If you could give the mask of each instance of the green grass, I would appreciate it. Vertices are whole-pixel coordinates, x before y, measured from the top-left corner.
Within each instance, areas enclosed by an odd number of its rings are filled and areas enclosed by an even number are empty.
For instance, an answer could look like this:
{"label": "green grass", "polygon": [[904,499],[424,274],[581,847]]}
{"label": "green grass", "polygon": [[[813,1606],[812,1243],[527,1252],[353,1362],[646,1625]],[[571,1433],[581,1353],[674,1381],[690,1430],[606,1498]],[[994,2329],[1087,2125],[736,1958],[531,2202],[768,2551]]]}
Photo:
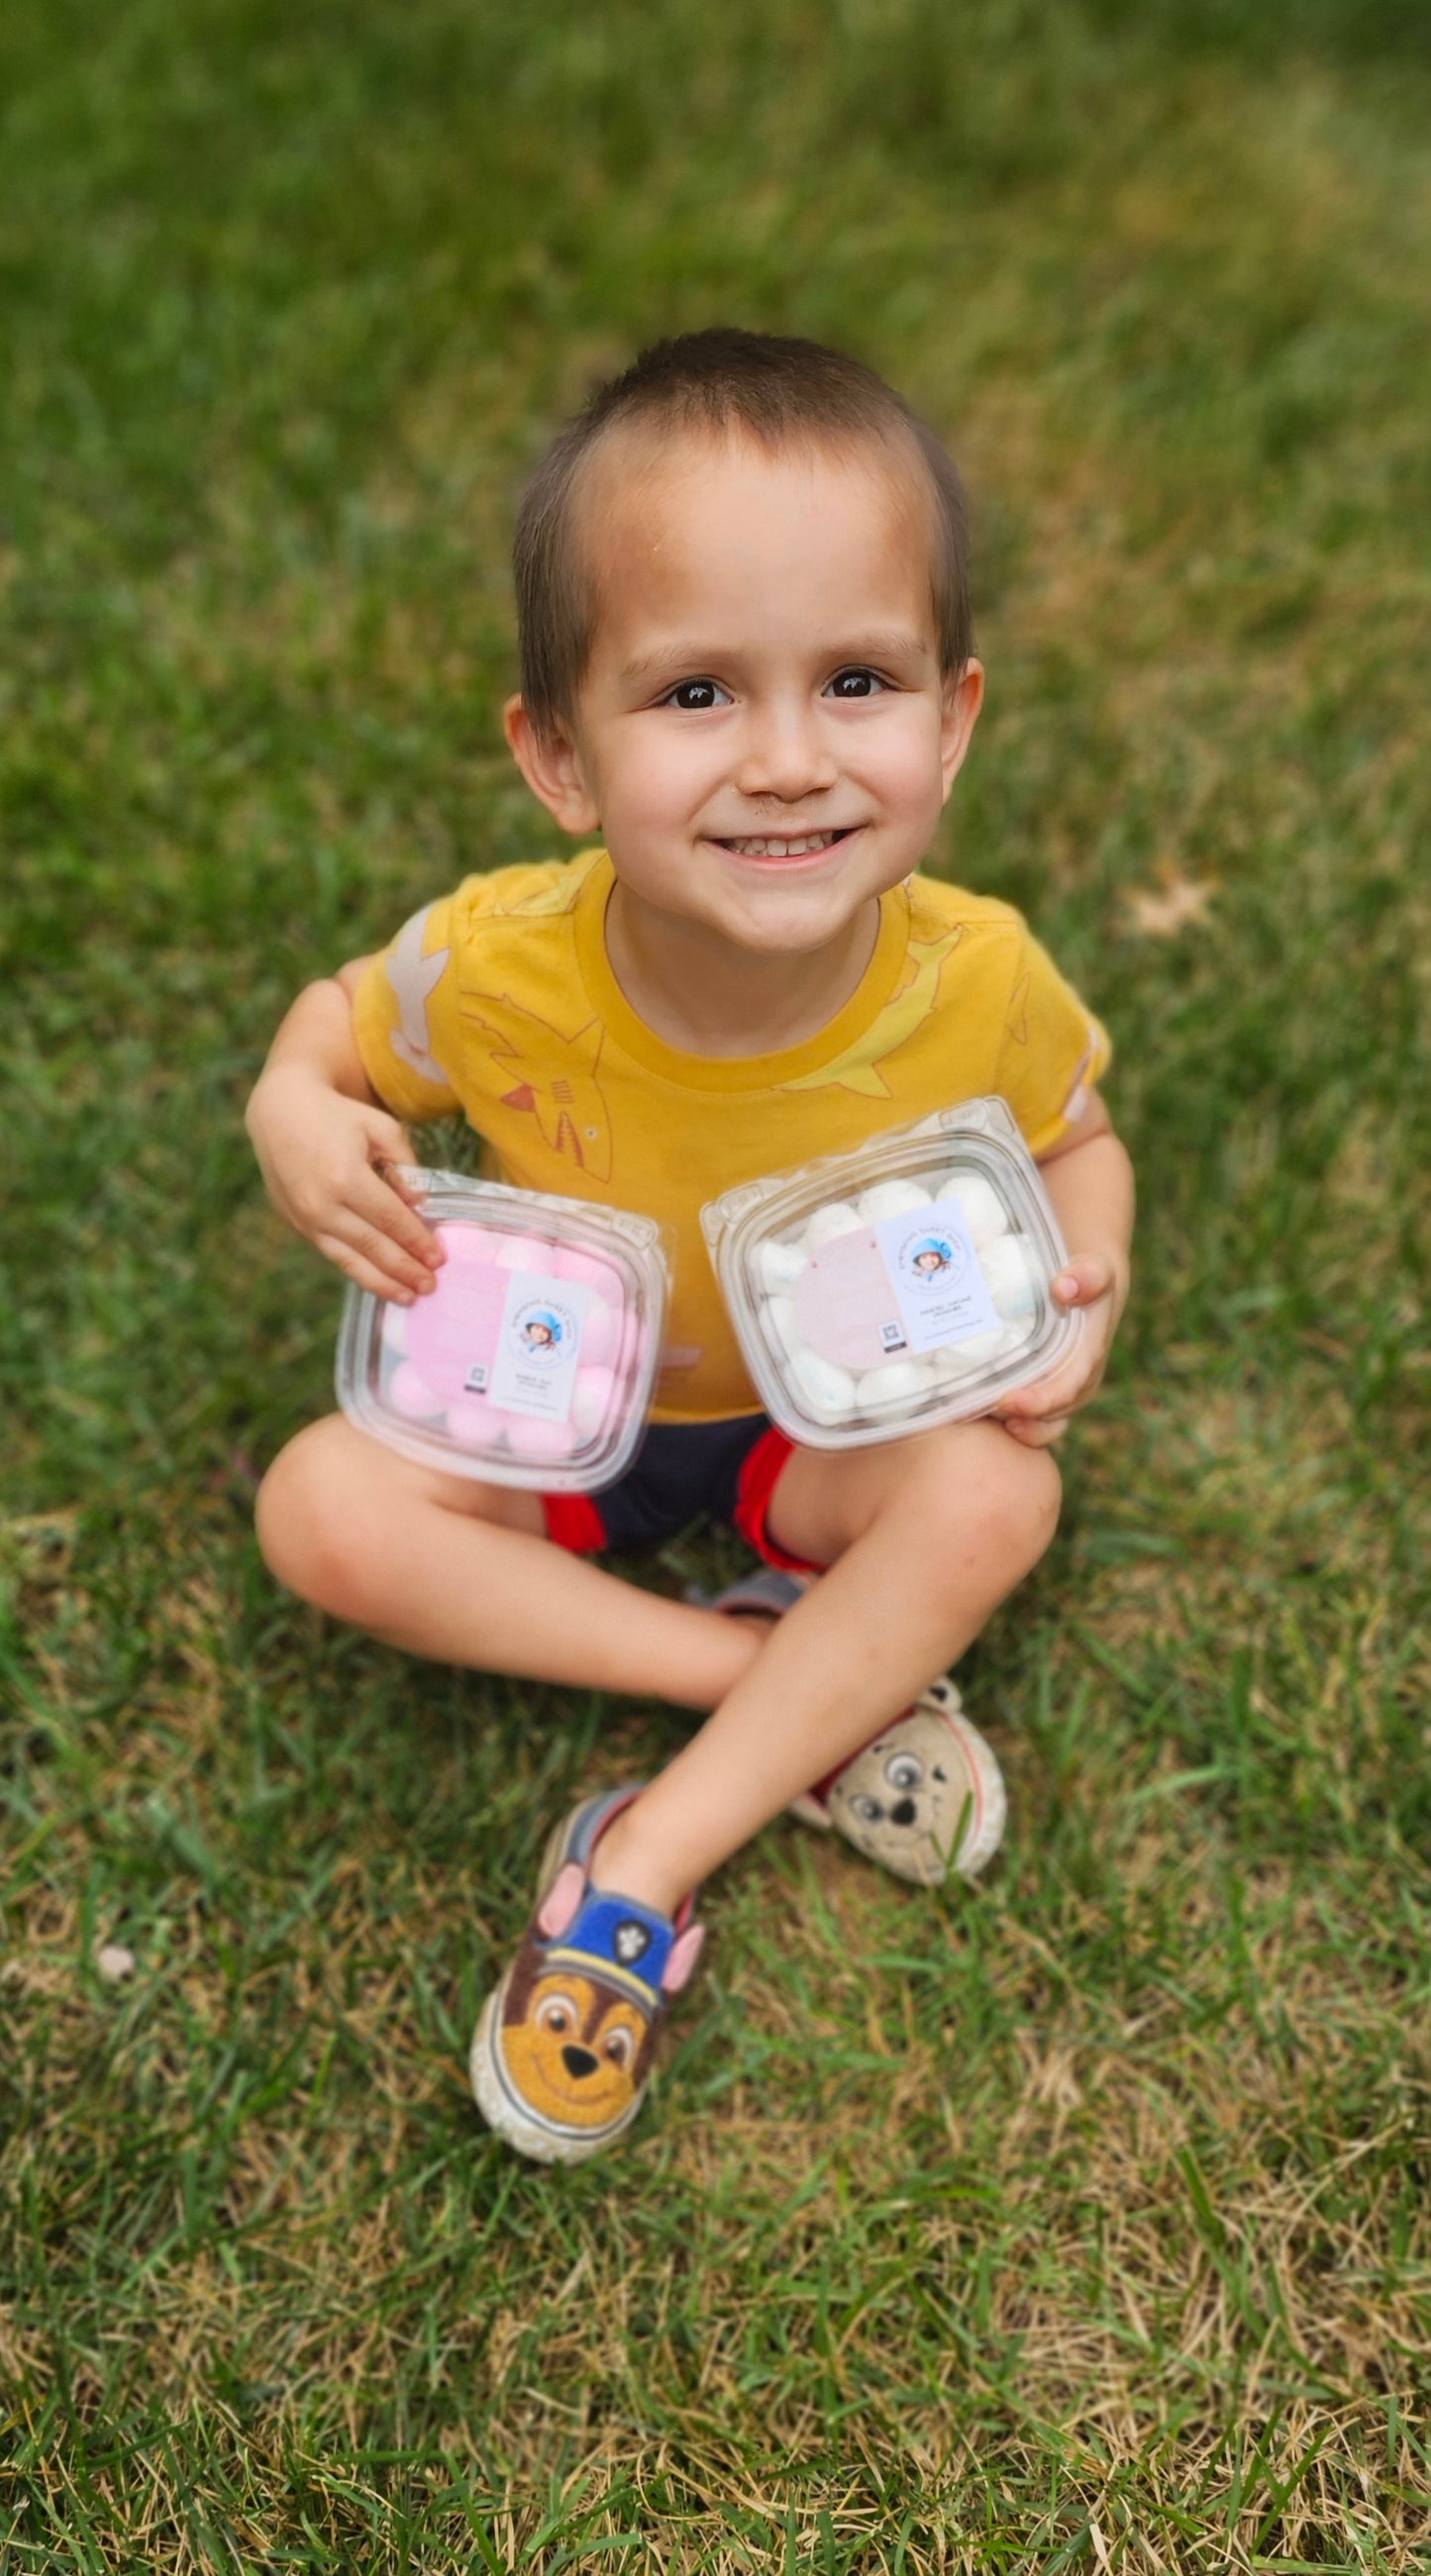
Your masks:
{"label": "green grass", "polygon": [[[1406,4],[871,0],[537,1],[18,3],[0,30],[0,899],[4,946],[0,2032],[0,2575],[134,2569],[1016,2571],[1422,2570],[1431,2558],[1431,1849],[1426,697],[1431,385],[1431,72],[1423,12]],[[642,2128],[619,2160],[562,2177],[519,2166],[480,2129],[461,2072],[475,2001],[523,1917],[543,1829],[580,1786],[661,1758],[676,1715],[424,1670],[305,1616],[267,1582],[249,1535],[254,1470],[327,1398],[336,1287],[264,1212],[238,1122],[246,1087],[287,994],[464,870],[550,849],[502,753],[495,714],[513,671],[505,537],[520,475],[588,378],[661,330],[719,317],[829,335],[878,362],[946,428],[974,485],[989,706],[945,854],[973,882],[1025,904],[1120,1040],[1114,1101],[1143,1182],[1139,1288],[1107,1400],[1070,1446],[1062,1536],[963,1676],[1011,1778],[1011,1839],[987,1885],[930,1902],[780,1825],[712,1889],[713,1953]],[[1137,926],[1169,871],[1215,887],[1203,919],[1164,939]],[[697,1541],[643,1571],[665,1585],[713,1555]],[[109,1940],[138,1960],[112,1987],[94,1965]]]}

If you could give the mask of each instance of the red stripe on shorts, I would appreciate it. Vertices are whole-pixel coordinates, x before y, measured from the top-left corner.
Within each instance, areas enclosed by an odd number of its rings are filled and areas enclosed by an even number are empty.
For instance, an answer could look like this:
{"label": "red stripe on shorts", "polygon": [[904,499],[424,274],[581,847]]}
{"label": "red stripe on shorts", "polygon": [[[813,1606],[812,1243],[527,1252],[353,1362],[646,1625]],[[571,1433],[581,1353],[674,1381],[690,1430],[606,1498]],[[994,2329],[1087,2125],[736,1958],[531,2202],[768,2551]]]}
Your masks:
{"label": "red stripe on shorts", "polygon": [[745,1458],[740,1473],[733,1519],[735,1528],[770,1566],[794,1573],[818,1573],[824,1569],[783,1550],[768,1530],[768,1516],[779,1481],[795,1445],[775,1426],[766,1428]]}
{"label": "red stripe on shorts", "polygon": [[541,1496],[548,1538],[557,1545],[577,1554],[597,1552],[606,1546],[606,1531],[598,1508],[590,1495],[569,1493],[545,1494]]}

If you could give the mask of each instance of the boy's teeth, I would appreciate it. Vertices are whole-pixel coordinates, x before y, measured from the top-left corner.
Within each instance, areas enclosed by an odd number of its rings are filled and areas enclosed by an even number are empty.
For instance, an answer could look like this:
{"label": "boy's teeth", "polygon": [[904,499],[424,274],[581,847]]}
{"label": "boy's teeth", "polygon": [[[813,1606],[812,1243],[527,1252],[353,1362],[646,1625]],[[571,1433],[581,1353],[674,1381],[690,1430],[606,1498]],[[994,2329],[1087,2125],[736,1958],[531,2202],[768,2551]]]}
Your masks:
{"label": "boy's teeth", "polygon": [[832,845],[838,835],[834,829],[797,838],[757,838],[733,839],[727,844],[737,855],[794,857],[821,851]]}

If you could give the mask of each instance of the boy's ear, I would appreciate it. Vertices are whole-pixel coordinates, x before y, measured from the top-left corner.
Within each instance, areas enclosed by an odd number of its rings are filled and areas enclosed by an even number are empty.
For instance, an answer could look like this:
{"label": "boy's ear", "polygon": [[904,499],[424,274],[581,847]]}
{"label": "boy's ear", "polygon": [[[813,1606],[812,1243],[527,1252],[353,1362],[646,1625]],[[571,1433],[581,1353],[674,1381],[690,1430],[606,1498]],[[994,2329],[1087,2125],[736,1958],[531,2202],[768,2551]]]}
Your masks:
{"label": "boy's ear", "polygon": [[505,703],[503,721],[507,743],[527,785],[565,831],[577,835],[587,835],[599,827],[599,813],[584,780],[578,752],[565,731],[543,738],[535,730],[520,694],[515,694]]}
{"label": "boy's ear", "polygon": [[965,758],[984,696],[984,669],[979,661],[971,657],[957,675],[949,674],[944,681],[941,729],[941,762],[944,797],[946,801]]}

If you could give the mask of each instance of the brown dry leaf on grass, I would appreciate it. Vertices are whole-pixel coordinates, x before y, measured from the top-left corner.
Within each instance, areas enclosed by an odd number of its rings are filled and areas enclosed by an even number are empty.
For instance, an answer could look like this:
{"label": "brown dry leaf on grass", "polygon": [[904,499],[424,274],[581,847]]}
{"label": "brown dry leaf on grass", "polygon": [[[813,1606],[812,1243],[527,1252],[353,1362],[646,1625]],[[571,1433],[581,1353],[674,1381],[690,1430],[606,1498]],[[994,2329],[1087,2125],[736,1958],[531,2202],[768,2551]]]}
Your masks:
{"label": "brown dry leaf on grass", "polygon": [[1175,938],[1186,928],[1201,925],[1218,891],[1216,878],[1192,879],[1173,861],[1164,861],[1155,869],[1155,885],[1128,889],[1124,895],[1125,924],[1134,935],[1162,939]]}

